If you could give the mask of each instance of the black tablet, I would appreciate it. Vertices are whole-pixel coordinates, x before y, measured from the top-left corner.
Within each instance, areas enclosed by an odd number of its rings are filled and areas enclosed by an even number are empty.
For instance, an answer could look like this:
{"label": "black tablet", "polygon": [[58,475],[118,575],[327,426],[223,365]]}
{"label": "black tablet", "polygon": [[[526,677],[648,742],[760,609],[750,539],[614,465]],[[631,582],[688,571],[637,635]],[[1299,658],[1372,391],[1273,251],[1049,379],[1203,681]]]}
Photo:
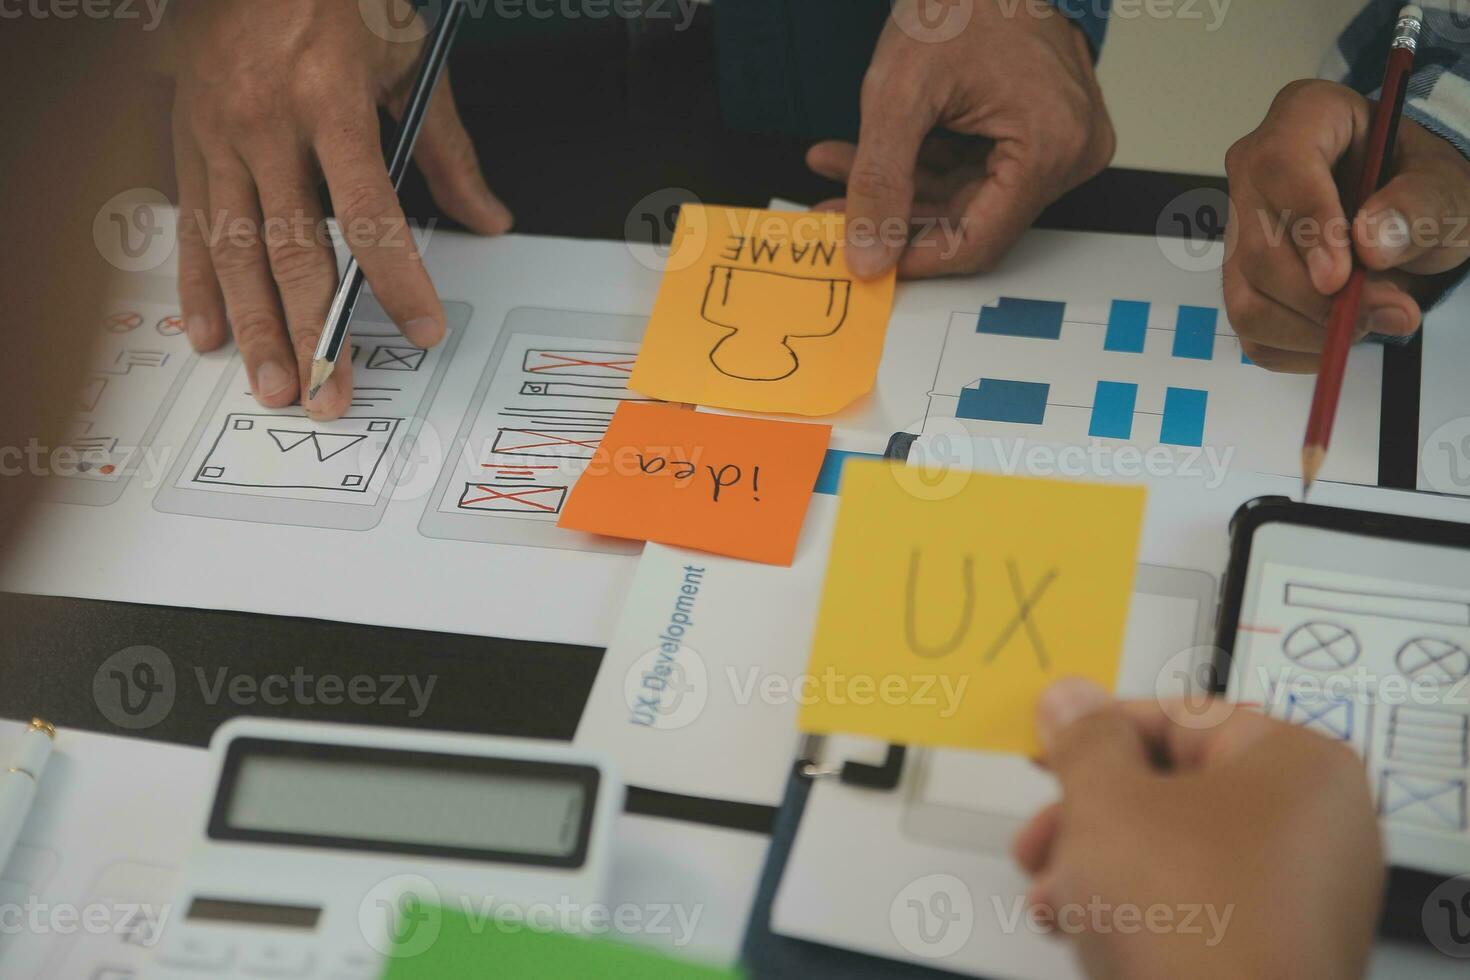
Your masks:
{"label": "black tablet", "polygon": [[1384,928],[1389,934],[1450,941],[1470,954],[1470,641],[1470,525],[1296,503],[1284,498],[1259,498],[1242,505],[1231,523],[1232,547],[1217,624],[1217,685],[1234,701],[1258,704],[1270,715],[1350,745],[1364,760],[1392,869]]}

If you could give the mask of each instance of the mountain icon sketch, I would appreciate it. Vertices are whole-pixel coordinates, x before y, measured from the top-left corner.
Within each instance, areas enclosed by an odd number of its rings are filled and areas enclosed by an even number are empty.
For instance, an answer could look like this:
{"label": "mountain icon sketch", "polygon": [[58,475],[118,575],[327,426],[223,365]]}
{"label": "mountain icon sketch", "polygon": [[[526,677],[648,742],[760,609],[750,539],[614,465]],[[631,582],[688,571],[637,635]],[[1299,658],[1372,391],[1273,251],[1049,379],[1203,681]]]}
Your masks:
{"label": "mountain icon sketch", "polygon": [[[794,374],[801,367],[799,358],[789,341],[822,338],[835,334],[846,320],[852,284],[849,279],[807,277],[770,271],[715,265],[711,270],[701,310],[702,319],[731,331],[710,349],[710,361],[719,372],[733,378],[754,381],[780,381]],[[773,317],[772,308],[781,312]]]}
{"label": "mountain icon sketch", "polygon": [[360,434],[345,434],[308,430],[268,429],[267,433],[276,444],[282,453],[288,453],[309,442],[314,448],[317,459],[321,462],[325,462],[361,442],[367,436]]}

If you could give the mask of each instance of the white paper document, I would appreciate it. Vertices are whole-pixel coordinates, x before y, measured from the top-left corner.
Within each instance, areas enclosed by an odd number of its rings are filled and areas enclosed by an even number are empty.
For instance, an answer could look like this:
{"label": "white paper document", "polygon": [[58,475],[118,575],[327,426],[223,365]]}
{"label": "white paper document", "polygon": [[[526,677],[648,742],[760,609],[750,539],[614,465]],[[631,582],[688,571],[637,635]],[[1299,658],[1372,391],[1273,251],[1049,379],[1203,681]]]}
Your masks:
{"label": "white paper document", "polygon": [[[313,617],[391,626],[607,646],[613,635],[641,545],[561,530],[554,523],[618,404],[642,398],[625,385],[658,284],[661,259],[652,247],[507,236],[493,241],[445,232],[430,239],[425,255],[450,317],[448,340],[429,352],[408,346],[366,296],[353,330],[355,401],[341,421],[314,424],[297,408],[266,410],[254,403],[232,348],[195,357],[181,337],[173,282],[159,277],[127,277],[99,321],[99,354],[69,439],[88,446],[91,471],[55,478],[0,575],[0,587],[14,591]],[[1245,364],[1219,307],[1217,271],[1179,270],[1149,238],[1035,231],[999,269],[983,277],[901,285],[874,391],[832,421],[835,447],[882,445],[894,431],[1025,443],[1212,456],[1232,467],[1295,472],[1298,432],[1279,420],[1304,417],[1311,379],[1274,375]],[[1380,351],[1356,348],[1327,477],[1371,482],[1376,474]]]}

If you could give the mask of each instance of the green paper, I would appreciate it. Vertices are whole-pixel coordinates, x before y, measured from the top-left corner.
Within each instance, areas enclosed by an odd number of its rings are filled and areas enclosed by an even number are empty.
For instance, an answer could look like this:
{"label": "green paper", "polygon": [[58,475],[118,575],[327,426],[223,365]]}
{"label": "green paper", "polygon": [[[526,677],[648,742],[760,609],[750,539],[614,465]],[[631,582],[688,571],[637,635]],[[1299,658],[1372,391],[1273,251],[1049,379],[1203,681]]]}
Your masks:
{"label": "green paper", "polygon": [[[388,958],[383,980],[586,980],[741,980],[743,974],[737,970],[725,969],[674,959],[659,952],[606,938],[537,931],[520,922],[472,920],[458,909],[431,909],[428,918],[401,938],[395,947],[395,955]],[[437,933],[429,943],[422,931],[437,926]]]}

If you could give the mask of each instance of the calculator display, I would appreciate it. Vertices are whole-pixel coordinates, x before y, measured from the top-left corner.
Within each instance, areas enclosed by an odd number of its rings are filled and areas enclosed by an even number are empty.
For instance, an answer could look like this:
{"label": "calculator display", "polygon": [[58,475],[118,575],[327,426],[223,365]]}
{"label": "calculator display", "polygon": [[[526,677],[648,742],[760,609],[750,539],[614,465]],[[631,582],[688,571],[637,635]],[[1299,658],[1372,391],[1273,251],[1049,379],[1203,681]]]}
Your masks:
{"label": "calculator display", "polygon": [[211,823],[211,837],[366,850],[443,855],[561,866],[579,866],[584,855],[597,779],[596,770],[585,766],[308,743],[241,739],[232,744]]}

